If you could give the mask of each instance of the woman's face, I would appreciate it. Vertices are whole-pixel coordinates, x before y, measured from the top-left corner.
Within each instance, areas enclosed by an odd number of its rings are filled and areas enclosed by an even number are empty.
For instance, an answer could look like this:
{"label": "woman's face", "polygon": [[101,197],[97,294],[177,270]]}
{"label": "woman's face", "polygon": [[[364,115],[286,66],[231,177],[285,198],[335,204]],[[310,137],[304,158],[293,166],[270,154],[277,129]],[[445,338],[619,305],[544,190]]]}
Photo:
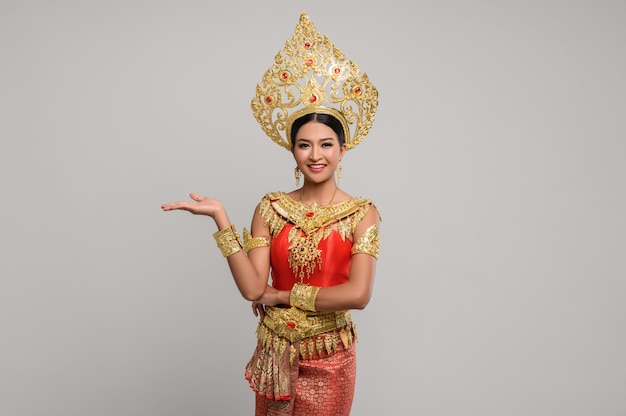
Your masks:
{"label": "woman's face", "polygon": [[315,121],[311,121],[301,126],[296,135],[293,152],[299,170],[303,173],[305,180],[315,183],[322,183],[329,180],[334,181],[334,173],[346,150],[346,145],[340,146],[337,135],[331,128],[324,124]]}

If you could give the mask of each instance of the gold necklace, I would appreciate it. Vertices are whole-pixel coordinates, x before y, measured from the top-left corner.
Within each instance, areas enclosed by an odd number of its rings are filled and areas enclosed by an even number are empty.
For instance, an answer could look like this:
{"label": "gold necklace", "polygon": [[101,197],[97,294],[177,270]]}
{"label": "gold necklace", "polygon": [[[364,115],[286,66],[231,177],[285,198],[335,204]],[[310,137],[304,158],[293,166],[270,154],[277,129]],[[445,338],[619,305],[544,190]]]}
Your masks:
{"label": "gold necklace", "polygon": [[321,224],[321,228],[315,225],[320,218],[325,218],[319,216],[321,210],[330,205],[334,199],[338,187],[336,186],[329,203],[325,206],[319,206],[315,203],[306,206],[303,202],[303,188],[300,188],[300,202],[302,205],[302,209],[307,209],[303,216],[304,224],[293,224],[296,226],[290,231],[288,239],[290,240],[288,262],[292,270],[302,283],[312,275],[316,268],[321,269],[322,262],[321,251],[318,247],[321,239],[327,237],[326,231],[326,227]]}
{"label": "gold necklace", "polygon": [[[331,205],[332,201],[333,201],[337,191],[338,187],[336,186],[329,202],[329,203],[325,205]],[[304,204],[303,201],[303,186],[300,190],[299,195],[300,193],[300,203]],[[315,205],[315,203],[314,203],[310,205]]]}

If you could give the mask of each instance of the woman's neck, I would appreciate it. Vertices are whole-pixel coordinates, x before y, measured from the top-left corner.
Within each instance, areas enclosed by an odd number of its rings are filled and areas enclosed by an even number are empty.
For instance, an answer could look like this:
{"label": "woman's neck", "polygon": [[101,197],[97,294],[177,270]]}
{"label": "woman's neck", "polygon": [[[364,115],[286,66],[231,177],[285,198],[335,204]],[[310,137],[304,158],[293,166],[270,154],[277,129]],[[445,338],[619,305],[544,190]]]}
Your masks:
{"label": "woman's neck", "polygon": [[313,186],[305,184],[299,191],[299,196],[300,202],[306,205],[311,205],[315,203],[319,206],[330,205],[334,202],[338,188],[334,181],[327,184],[321,184]]}

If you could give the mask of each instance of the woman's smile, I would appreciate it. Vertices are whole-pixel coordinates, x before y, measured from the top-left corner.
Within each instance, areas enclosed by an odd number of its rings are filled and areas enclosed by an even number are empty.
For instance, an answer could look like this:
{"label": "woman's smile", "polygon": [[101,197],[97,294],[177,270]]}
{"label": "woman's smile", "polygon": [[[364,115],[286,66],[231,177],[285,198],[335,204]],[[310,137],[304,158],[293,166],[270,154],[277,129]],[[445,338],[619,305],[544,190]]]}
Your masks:
{"label": "woman's smile", "polygon": [[319,172],[323,171],[326,166],[325,164],[311,164],[306,166],[313,172]]}

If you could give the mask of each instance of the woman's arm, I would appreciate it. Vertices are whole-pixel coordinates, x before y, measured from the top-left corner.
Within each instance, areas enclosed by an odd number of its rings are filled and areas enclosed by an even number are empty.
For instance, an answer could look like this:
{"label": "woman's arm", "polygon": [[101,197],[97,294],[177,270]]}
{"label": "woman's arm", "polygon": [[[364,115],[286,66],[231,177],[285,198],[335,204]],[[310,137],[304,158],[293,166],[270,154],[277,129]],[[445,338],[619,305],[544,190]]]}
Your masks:
{"label": "woman's arm", "polygon": [[[227,257],[228,264],[238,289],[242,295],[246,300],[255,301],[262,297],[266,289],[268,283],[270,267],[270,247],[258,247],[251,250],[246,254],[244,250]],[[251,225],[251,234],[255,237],[264,237],[270,240],[269,228],[265,225],[263,220],[259,213],[258,204],[255,209]]]}
{"label": "woman's arm", "polygon": [[[269,247],[260,247],[253,250],[247,255],[243,249],[227,257],[229,267],[238,289],[245,299],[254,301],[260,298],[265,291],[269,276]],[[179,210],[185,210],[197,215],[205,215],[213,218],[218,230],[225,230],[232,226],[225,209],[219,200],[191,193],[192,202],[184,201],[161,205],[164,211]],[[252,219],[251,231],[254,236],[263,236],[269,238],[269,230],[264,224],[257,207]]]}

